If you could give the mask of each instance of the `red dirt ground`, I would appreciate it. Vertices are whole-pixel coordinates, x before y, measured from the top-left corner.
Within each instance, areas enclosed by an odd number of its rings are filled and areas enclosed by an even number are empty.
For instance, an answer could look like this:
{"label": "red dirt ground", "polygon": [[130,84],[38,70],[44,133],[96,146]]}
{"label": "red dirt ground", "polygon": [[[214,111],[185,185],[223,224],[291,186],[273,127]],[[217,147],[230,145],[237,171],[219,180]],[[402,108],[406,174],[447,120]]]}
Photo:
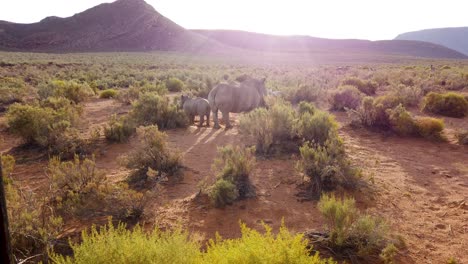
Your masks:
{"label": "red dirt ground", "polygon": [[[404,236],[408,249],[400,255],[401,263],[443,263],[450,257],[454,257],[461,263],[468,263],[468,168],[468,147],[456,145],[452,131],[463,128],[468,129],[468,119],[446,119],[449,143],[435,143],[422,139],[387,136],[361,129],[352,129],[346,125],[347,117],[342,113],[334,113],[342,126],[340,133],[345,140],[348,152],[354,163],[363,169],[365,179],[372,183],[370,189],[354,192],[359,208],[383,217],[391,224],[393,231]],[[213,208],[196,197],[202,181],[212,182],[215,177],[211,167],[218,147],[228,144],[245,144],[249,142],[238,132],[236,126],[230,130],[192,127],[167,131],[170,148],[183,153],[183,162],[186,168],[182,182],[165,184],[160,188],[161,194],[149,206],[146,222],[155,223],[161,226],[174,226],[181,225],[194,233],[201,240],[212,238],[217,231],[224,237],[236,237],[240,234],[239,219],[251,227],[261,229],[262,220],[277,230],[283,218],[290,231],[299,232],[311,229],[323,229],[323,221],[316,207],[316,202],[301,202],[296,195],[301,178],[295,169],[296,159],[295,155],[266,159],[258,159],[255,171],[251,177],[257,191],[257,198],[237,202],[223,209]],[[39,190],[48,182],[44,172],[47,162],[40,152],[12,149],[22,142],[2,131],[3,140],[0,145],[0,152],[13,152],[18,163],[13,177],[23,186]],[[96,157],[97,166],[106,171],[108,177],[114,180],[122,179],[128,172],[118,163],[118,157],[131,151],[135,143],[135,138],[128,143],[109,145],[103,141]],[[81,131],[85,134],[93,127],[102,127],[113,113],[122,114],[130,109],[112,100],[95,99],[86,104]],[[76,231],[84,227],[76,223],[69,226],[67,232]],[[236,116],[231,116],[232,121],[237,121]],[[5,123],[2,116],[0,122]]]}

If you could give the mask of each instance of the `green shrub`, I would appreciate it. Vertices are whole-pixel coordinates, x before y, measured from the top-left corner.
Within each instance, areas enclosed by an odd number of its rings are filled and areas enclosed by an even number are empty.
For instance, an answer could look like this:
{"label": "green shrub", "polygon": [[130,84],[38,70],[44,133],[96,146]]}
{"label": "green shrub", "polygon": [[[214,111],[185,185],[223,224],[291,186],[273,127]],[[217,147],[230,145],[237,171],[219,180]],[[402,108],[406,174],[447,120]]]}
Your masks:
{"label": "green shrub", "polygon": [[9,104],[22,101],[23,98],[28,95],[28,88],[26,84],[23,80],[17,78],[9,77],[0,77],[0,104]]}
{"label": "green shrub", "polygon": [[148,172],[155,171],[157,174],[157,178],[160,179],[164,177],[168,177],[175,176],[178,171],[182,168],[180,155],[171,153],[169,150],[166,142],[167,136],[164,132],[159,131],[156,126],[150,126],[148,127],[141,127],[136,130],[140,140],[140,144],[136,147],[132,153],[125,157],[124,162],[127,168],[135,170],[133,177],[129,180],[131,181],[148,180]]}
{"label": "green shrub", "polygon": [[334,92],[331,96],[331,107],[333,110],[344,111],[346,108],[351,109],[355,109],[360,105],[361,99],[361,93],[355,86],[347,85],[346,86],[342,86],[338,88],[338,90]]}
{"label": "green shrub", "polygon": [[130,136],[134,134],[136,130],[136,126],[128,116],[122,117],[120,119],[115,115],[113,115],[110,120],[106,127],[104,127],[104,134],[106,139],[111,142],[126,142]]}
{"label": "green shrub", "polygon": [[39,260],[47,261],[47,253],[52,247],[54,241],[62,229],[63,222],[61,218],[55,215],[55,210],[48,206],[48,198],[47,194],[40,197],[27,188],[20,188],[10,176],[14,168],[15,162],[14,157],[7,155],[5,156],[1,155],[3,178],[9,223],[10,240],[13,254],[18,262],[20,262],[27,257],[38,254],[43,256]]}
{"label": "green shrub", "polygon": [[38,87],[38,93],[41,99],[45,99],[49,97],[64,97],[74,102],[75,103],[79,103],[84,101],[94,93],[90,87],[85,82],[84,84],[73,81],[54,80],[46,84],[43,84]]}
{"label": "green shrub", "polygon": [[220,178],[214,184],[210,189],[208,195],[215,207],[223,207],[232,203],[239,198],[239,193],[235,184],[229,180],[227,180]]}
{"label": "green shrub", "polygon": [[19,104],[13,104],[9,109],[7,113],[7,122],[10,132],[23,138],[28,143],[36,144],[43,147],[51,145],[51,137],[52,132],[62,133],[71,126],[71,117],[61,113],[51,108]]}
{"label": "green shrub", "polygon": [[184,111],[178,108],[175,104],[171,104],[168,97],[163,97],[153,93],[147,93],[141,95],[138,101],[134,102],[130,117],[135,121],[137,125],[157,125],[159,129],[168,129],[180,127],[188,127],[189,121]]}
{"label": "green shrub", "polygon": [[339,137],[335,135],[326,140],[323,146],[322,145],[306,142],[300,148],[300,154],[301,158],[297,164],[297,168],[309,179],[311,194],[316,197],[320,195],[323,190],[332,190],[339,186],[349,187],[354,184],[357,173],[356,169],[352,167],[346,156],[343,143]]}
{"label": "green shrub", "polygon": [[299,104],[298,112],[300,116],[301,115],[305,113],[310,113],[308,114],[313,115],[315,113],[316,109],[316,107],[311,103],[303,101],[302,100]]}
{"label": "green shrub", "polygon": [[420,87],[414,86],[398,85],[390,92],[390,96],[392,96],[394,100],[404,105],[405,106],[417,106],[423,94],[422,90]]}
{"label": "green shrub", "polygon": [[256,142],[256,146],[257,150],[265,154],[269,152],[273,144],[281,144],[293,137],[294,133],[293,128],[295,120],[295,112],[291,105],[288,103],[278,100],[269,106],[268,110],[264,108],[258,108],[248,113],[242,115],[239,122],[239,128],[242,133],[252,136]]}
{"label": "green shrub", "polygon": [[[346,252],[346,255],[356,255],[360,257],[366,257],[379,256],[382,252],[393,241],[389,238],[388,231],[388,226],[381,218],[377,218],[366,214],[362,214],[357,210],[354,199],[348,198],[341,200],[336,199],[334,195],[322,195],[318,207],[320,211],[325,218],[329,232],[329,238],[326,242],[335,254],[342,254]],[[388,249],[385,253],[390,253]]]}
{"label": "green shrub", "polygon": [[355,86],[358,90],[367,95],[374,95],[376,92],[378,84],[376,82],[372,81],[365,81],[355,77],[349,77],[342,81],[342,85],[346,85]]}
{"label": "green shrub", "polygon": [[391,243],[392,244],[388,244],[381,252],[380,255],[379,255],[384,264],[395,264],[395,258],[398,253],[398,250],[396,246],[395,245]]}
{"label": "green shrub", "polygon": [[422,109],[429,112],[446,116],[455,117],[463,117],[467,115],[468,111],[468,102],[463,96],[456,93],[451,92],[442,94],[431,92],[424,97]]}
{"label": "green shrub", "polygon": [[420,135],[425,138],[437,140],[442,140],[444,139],[443,132],[444,127],[444,123],[442,119],[433,118],[429,117],[420,117],[415,119],[416,126]]}
{"label": "green shrub", "polygon": [[139,99],[141,93],[141,89],[137,87],[133,87],[133,86],[126,89],[120,90],[117,96],[117,100],[122,103],[125,104],[129,105],[133,103]]}
{"label": "green shrub", "polygon": [[328,138],[330,134],[336,133],[338,127],[337,123],[332,115],[324,111],[317,110],[313,115],[306,113],[300,116],[297,121],[295,125],[297,133],[300,137],[306,141],[314,142],[318,144],[323,145]]}
{"label": "green shrub", "polygon": [[102,227],[98,230],[93,226],[88,234],[85,230],[82,234],[82,242],[79,244],[71,244],[73,255],[72,257],[66,257],[55,254],[51,257],[54,263],[120,263],[197,263],[200,257],[199,245],[190,239],[187,233],[178,230],[173,232],[154,229],[151,233],[147,234],[141,227],[137,226],[131,231],[126,229],[125,225],[121,224],[115,228],[110,222],[108,226]]}
{"label": "green shrub", "polygon": [[292,235],[283,224],[278,234],[273,234],[271,228],[265,225],[265,233],[263,234],[257,231],[247,228],[245,224],[241,224],[241,228],[242,234],[241,238],[223,240],[219,238],[210,241],[207,251],[203,254],[201,263],[252,263],[267,264],[293,263],[297,264],[302,263],[309,263],[313,264],[324,263],[332,264],[336,263],[330,259],[326,260],[320,259],[318,254],[312,254],[305,240],[302,235]]}
{"label": "green shrub", "polygon": [[184,84],[181,80],[177,78],[171,77],[166,81],[166,85],[167,89],[171,92],[181,92],[184,86]]}
{"label": "green shrub", "polygon": [[302,101],[308,102],[312,102],[316,101],[319,96],[320,92],[318,88],[317,87],[307,86],[304,85],[296,88],[290,88],[286,90],[285,91],[285,96],[284,96],[286,100],[294,104],[296,104]]}
{"label": "green shrub", "polygon": [[248,148],[234,147],[230,145],[218,148],[219,157],[215,159],[213,168],[217,173],[217,181],[210,189],[209,195],[216,207],[223,207],[237,199],[243,199],[255,196],[255,190],[250,181],[249,176],[252,171],[256,161],[254,155],[255,151],[255,147]]}
{"label": "green shrub", "polygon": [[273,234],[271,228],[265,225],[265,234],[248,228],[243,224],[241,224],[242,237],[234,239],[223,239],[219,236],[214,240],[210,240],[206,252],[199,249],[200,245],[189,237],[188,233],[179,230],[171,231],[161,231],[156,229],[149,233],[144,232],[142,228],[138,226],[132,230],[127,230],[123,224],[116,227],[110,224],[97,230],[94,226],[89,232],[83,232],[81,244],[71,244],[73,252],[73,257],[66,257],[56,254],[52,254],[52,262],[61,264],[68,263],[177,263],[185,264],[238,263],[278,264],[283,263],[300,264],[304,263],[315,264],[332,264],[337,263],[330,259],[324,260],[320,258],[318,254],[311,255],[311,251],[302,235],[292,235],[283,224],[278,234]]}
{"label": "green shrub", "polygon": [[404,136],[410,136],[418,134],[418,129],[413,118],[409,112],[400,104],[396,108],[392,109],[387,109],[387,112],[392,129],[394,131],[398,134]]}
{"label": "green shrub", "polygon": [[118,95],[118,91],[114,89],[107,89],[103,91],[102,91],[99,96],[101,98],[109,99],[110,98],[116,98]]}
{"label": "green shrub", "polygon": [[124,184],[110,182],[103,171],[97,169],[94,159],[87,159],[81,160],[76,155],[72,161],[62,161],[57,158],[52,158],[49,162],[47,173],[51,181],[51,187],[49,193],[52,205],[66,215],[75,215],[79,216],[89,214],[102,213],[122,219],[126,219],[129,217],[141,216],[143,212],[141,207],[135,206],[143,196],[131,190]]}

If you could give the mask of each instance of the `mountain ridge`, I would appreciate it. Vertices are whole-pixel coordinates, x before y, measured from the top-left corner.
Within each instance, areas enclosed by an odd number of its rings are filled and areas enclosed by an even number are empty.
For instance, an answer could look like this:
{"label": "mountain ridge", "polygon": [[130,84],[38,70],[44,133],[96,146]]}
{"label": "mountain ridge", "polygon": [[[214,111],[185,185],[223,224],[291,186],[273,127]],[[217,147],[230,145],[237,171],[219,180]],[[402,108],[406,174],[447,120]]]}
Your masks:
{"label": "mountain ridge", "polygon": [[467,59],[466,55],[442,46],[423,42],[396,40],[380,41],[358,40],[349,39],[345,40],[326,39],[308,36],[279,36],[242,31],[224,30],[187,30],[159,13],[156,9],[142,0],[118,0],[111,3],[103,3],[69,17],[64,18],[53,16],[47,17],[38,22],[29,24],[22,24],[5,21],[0,21],[0,50],[15,51],[54,52],[101,52],[124,51],[169,51],[193,53],[222,53],[254,51],[288,53],[306,53],[311,54],[331,52],[348,53],[365,53],[389,55],[400,55],[417,57],[434,58]]}
{"label": "mountain ridge", "polygon": [[441,28],[425,29],[416,31],[406,32],[398,35],[394,40],[416,40],[429,42],[445,46],[452,49],[460,52],[468,56],[468,27],[449,27],[447,28]]}

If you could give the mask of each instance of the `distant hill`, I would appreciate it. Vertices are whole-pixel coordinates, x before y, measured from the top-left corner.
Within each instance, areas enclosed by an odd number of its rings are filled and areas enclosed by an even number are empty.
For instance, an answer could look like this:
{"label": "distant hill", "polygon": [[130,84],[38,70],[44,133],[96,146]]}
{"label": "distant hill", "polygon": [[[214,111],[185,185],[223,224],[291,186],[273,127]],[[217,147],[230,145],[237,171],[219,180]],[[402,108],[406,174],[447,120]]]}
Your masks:
{"label": "distant hill", "polygon": [[139,51],[162,50],[186,50],[193,51],[207,46],[211,49],[220,45],[201,36],[186,30],[160,14],[151,6],[142,0],[119,0],[112,3],[101,4],[69,18],[48,17],[37,23],[29,24],[19,24],[0,21],[0,49],[7,50],[50,51],[58,52],[63,51]]}
{"label": "distant hill", "polygon": [[433,58],[468,58],[464,54],[440,45],[418,41],[392,40],[377,41],[346,39],[330,39],[318,38],[307,36],[279,36],[263,34],[232,30],[191,30],[194,32],[209,37],[222,43],[228,45],[245,49],[251,49],[261,51],[270,51],[275,52],[279,51],[288,52],[310,52],[310,53],[327,51],[328,52],[355,53],[366,53],[402,55],[409,56]]}
{"label": "distant hill", "polygon": [[395,39],[400,40],[413,40],[424,41],[442,45],[465,54],[468,55],[468,27],[459,27],[455,28],[449,28],[427,29],[419,31],[409,32],[398,35]]}
{"label": "distant hill", "polygon": [[36,23],[28,24],[22,24],[0,21],[0,50],[17,51],[58,52],[131,51],[182,51],[188,53],[219,53],[232,54],[240,52],[248,56],[249,52],[270,52],[302,54],[306,52],[308,56],[318,56],[324,54],[333,54],[337,56],[355,54],[363,54],[367,56],[392,55],[433,58],[447,58],[462,59],[468,57],[458,52],[442,46],[425,42],[396,40],[382,41],[354,40],[337,40],[317,38],[306,36],[278,36],[240,31],[224,30],[188,30],[180,26],[163,16],[143,0],[118,0],[112,3],[101,4],[85,11],[66,18],[54,17],[48,17]]}

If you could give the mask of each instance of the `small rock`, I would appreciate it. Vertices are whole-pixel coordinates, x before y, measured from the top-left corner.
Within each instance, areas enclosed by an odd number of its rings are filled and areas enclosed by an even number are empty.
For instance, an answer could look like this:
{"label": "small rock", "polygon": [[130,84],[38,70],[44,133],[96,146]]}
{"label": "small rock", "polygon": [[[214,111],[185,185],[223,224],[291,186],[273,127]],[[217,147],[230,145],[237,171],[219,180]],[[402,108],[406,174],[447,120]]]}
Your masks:
{"label": "small rock", "polygon": [[446,225],[442,224],[439,224],[435,225],[436,228],[441,229],[445,229],[446,227]]}

